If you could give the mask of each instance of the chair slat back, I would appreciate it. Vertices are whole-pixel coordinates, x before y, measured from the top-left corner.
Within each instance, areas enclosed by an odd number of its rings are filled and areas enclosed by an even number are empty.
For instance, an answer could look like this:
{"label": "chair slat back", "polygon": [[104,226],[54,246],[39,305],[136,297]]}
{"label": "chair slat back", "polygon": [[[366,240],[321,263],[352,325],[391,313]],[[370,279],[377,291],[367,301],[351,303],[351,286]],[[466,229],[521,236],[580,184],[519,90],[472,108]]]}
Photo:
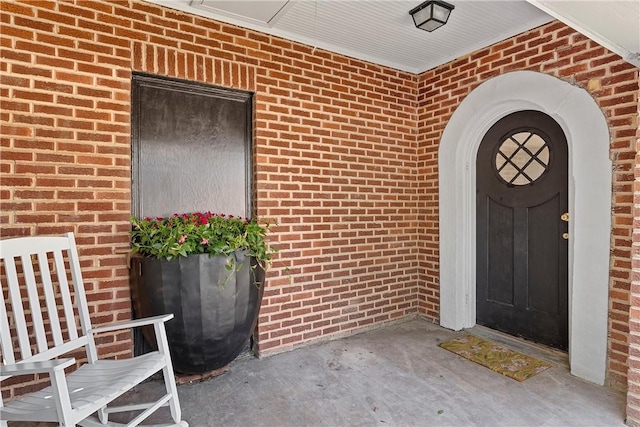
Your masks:
{"label": "chair slat back", "polygon": [[21,260],[23,269],[29,302],[31,309],[32,324],[35,330],[35,334],[37,346],[37,352],[41,352],[48,349],[46,336],[39,299],[38,290],[36,286],[36,280],[32,263],[31,256],[26,256],[22,255]]}
{"label": "chair slat back", "polygon": [[0,308],[0,345],[3,363],[15,363],[53,358],[87,344],[86,331],[91,328],[85,292],[73,232],[61,237],[45,236],[0,240],[0,265],[3,269],[2,282],[2,308]]}
{"label": "chair slat back", "polygon": [[[47,310],[51,319],[50,324],[52,332],[52,336],[55,346],[63,344],[63,339],[60,326],[60,322],[51,276],[49,269],[48,268],[41,271],[43,284],[44,284],[45,298]],[[39,253],[38,256],[38,263],[41,265],[48,264],[46,254]]]}
{"label": "chair slat back", "polygon": [[11,364],[15,363],[15,359],[13,349],[11,345],[8,344],[12,342],[10,327],[8,320],[8,313],[7,313],[4,295],[4,291],[0,292],[0,296],[2,304],[0,308],[0,349],[2,353],[2,360],[3,364]]}

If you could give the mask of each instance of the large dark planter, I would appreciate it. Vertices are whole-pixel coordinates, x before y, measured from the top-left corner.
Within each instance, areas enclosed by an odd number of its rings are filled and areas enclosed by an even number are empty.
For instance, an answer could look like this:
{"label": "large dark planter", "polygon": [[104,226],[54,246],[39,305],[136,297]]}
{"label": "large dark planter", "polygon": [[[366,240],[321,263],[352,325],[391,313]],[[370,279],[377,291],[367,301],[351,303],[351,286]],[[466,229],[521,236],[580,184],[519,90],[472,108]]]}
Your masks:
{"label": "large dark planter", "polygon": [[[249,268],[257,265],[254,259],[246,257],[244,252],[239,251],[233,254],[238,271],[230,271],[226,268],[229,261],[225,256],[193,255],[169,260],[132,256],[130,271],[133,303],[136,317],[173,313],[175,317],[166,324],[168,340],[175,372],[189,374],[199,374],[221,368],[236,358],[245,346],[255,328],[264,288],[264,271],[260,266]],[[145,340],[155,349],[155,340],[152,330],[143,331]]]}

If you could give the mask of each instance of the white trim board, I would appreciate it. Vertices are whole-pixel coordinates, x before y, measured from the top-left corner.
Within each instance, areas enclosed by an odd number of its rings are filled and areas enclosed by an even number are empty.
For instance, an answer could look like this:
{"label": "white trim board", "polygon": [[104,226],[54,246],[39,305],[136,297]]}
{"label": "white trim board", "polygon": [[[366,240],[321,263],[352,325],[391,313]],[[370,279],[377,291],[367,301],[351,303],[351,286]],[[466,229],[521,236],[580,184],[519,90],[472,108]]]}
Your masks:
{"label": "white trim board", "polygon": [[605,117],[589,94],[583,89],[548,75],[529,71],[518,71],[494,77],[479,86],[460,104],[444,130],[439,149],[440,251],[440,322],[443,327],[458,330],[474,326],[476,321],[476,222],[476,158],[478,147],[484,135],[495,122],[506,115],[519,110],[537,110],[546,113],[558,122],[566,134],[569,152],[569,355],[572,374],[597,384],[604,384],[606,371],[609,264],[611,222],[612,172],[609,154],[609,131]]}
{"label": "white trim board", "polygon": [[534,0],[526,0],[531,4],[581,33],[611,51],[619,55],[626,61],[640,68],[640,2],[636,1],[622,0],[592,1],[588,3],[580,1]]}

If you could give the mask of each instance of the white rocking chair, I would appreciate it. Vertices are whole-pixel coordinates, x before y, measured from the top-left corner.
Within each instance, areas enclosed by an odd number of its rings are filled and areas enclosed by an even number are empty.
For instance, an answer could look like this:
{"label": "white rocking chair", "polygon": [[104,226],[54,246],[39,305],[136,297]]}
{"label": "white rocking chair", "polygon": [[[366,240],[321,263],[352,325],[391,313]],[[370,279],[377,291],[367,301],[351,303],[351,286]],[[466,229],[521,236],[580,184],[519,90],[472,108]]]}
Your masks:
{"label": "white rocking chair", "polygon": [[[126,425],[132,427],[138,425],[161,406],[169,406],[174,425],[188,426],[181,418],[181,413],[165,331],[164,322],[174,318],[172,314],[92,329],[73,232],[63,237],[24,237],[0,241],[0,265],[4,270],[1,297],[3,303],[0,307],[0,342],[2,353],[0,381],[19,375],[48,374],[51,385],[41,390],[4,403],[0,399],[0,426],[7,426],[7,421],[58,422],[60,426],[122,425],[108,422],[109,413],[135,411],[141,413]],[[152,324],[155,330],[159,350],[136,357],[120,360],[99,360],[94,339],[95,334]],[[166,392],[159,400],[151,403],[113,407],[106,405],[161,369],[163,373]],[[73,372],[65,373],[65,369],[77,364],[74,358],[58,358],[81,347],[85,347],[87,362]],[[69,272],[73,286],[69,287]]]}

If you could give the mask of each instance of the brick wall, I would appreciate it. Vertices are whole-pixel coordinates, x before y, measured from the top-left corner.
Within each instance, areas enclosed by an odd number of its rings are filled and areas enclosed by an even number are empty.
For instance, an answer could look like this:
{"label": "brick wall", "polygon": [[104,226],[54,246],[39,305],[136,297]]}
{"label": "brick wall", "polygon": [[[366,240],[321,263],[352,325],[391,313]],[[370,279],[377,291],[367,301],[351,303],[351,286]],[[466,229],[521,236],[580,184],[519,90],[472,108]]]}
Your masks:
{"label": "brick wall", "polygon": [[631,275],[631,249],[633,225],[633,186],[636,149],[635,140],[638,124],[638,69],[589,39],[561,23],[554,22],[483,49],[419,75],[419,101],[418,118],[419,140],[418,157],[420,184],[423,189],[419,210],[426,226],[418,239],[421,264],[419,296],[420,311],[435,319],[439,314],[438,297],[438,176],[437,157],[439,140],[450,117],[462,100],[479,84],[497,75],[516,70],[527,70],[545,73],[582,87],[591,94],[604,113],[609,125],[611,138],[610,151],[614,169],[612,212],[612,236],[609,302],[608,384],[621,389],[626,386],[628,343],[629,294]]}
{"label": "brick wall", "polygon": [[[259,321],[259,349],[262,354],[279,351],[308,340],[341,334],[416,313],[417,257],[415,246],[417,223],[416,119],[416,76],[405,73],[138,1],[0,2],[2,156],[1,163],[2,238],[21,235],[76,232],[94,323],[99,324],[130,318],[130,296],[126,263],[130,209],[130,83],[132,70],[255,91],[255,145],[257,214],[280,222],[271,238],[280,251],[269,277]],[[129,335],[106,336],[100,344],[101,354],[117,357],[131,352]],[[12,384],[5,394],[30,390]]]}
{"label": "brick wall", "polygon": [[[130,207],[130,81],[133,70],[255,92],[255,145],[257,214],[280,222],[271,239],[281,251],[269,276],[259,323],[258,346],[262,354],[275,353],[308,341],[337,336],[420,312],[434,321],[438,319],[438,263],[437,144],[449,116],[464,97],[478,84],[499,73],[522,69],[546,72],[587,88],[605,112],[612,129],[611,153],[616,167],[610,313],[610,382],[617,387],[626,384],[627,328],[632,232],[634,137],[637,124],[638,71],[593,42],[558,23],[539,28],[417,76],[139,1],[0,2],[1,144],[0,220],[2,237],[75,231],[77,235],[94,320],[97,324],[130,318],[127,260]],[[129,335],[106,336],[100,344],[101,353],[117,357],[131,352]],[[5,393],[25,391],[12,384]]]}
{"label": "brick wall", "polygon": [[[629,326],[629,363],[628,384],[627,405],[626,412],[628,425],[636,427],[640,426],[640,229],[638,221],[640,220],[640,125],[636,131],[635,149],[636,153],[634,171],[635,178],[634,185],[634,223],[632,251],[632,277],[630,293],[630,302],[631,308],[629,314],[630,319]],[[640,101],[638,107],[638,117],[640,117]],[[640,76],[638,82],[640,86]]]}

